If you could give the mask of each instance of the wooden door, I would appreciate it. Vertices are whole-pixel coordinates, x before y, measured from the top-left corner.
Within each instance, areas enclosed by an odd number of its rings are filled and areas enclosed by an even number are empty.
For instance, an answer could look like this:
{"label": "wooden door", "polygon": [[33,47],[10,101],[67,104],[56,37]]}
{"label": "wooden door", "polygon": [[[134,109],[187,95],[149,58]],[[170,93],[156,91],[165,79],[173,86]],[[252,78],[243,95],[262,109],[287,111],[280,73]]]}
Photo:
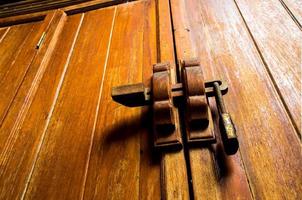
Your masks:
{"label": "wooden door", "polygon": [[[298,199],[302,189],[302,179],[301,132],[299,112],[301,92],[297,87],[301,82],[301,77],[292,75],[302,73],[297,66],[301,57],[301,28],[280,2],[258,4],[242,1],[152,0],[146,0],[120,4],[104,8],[92,3],[82,9],[77,6],[68,9],[0,19],[0,135],[0,199]],[[153,152],[152,111],[151,107],[128,108],[115,103],[111,97],[111,88],[121,85],[143,82],[145,86],[150,86],[153,63],[170,62],[172,73],[177,74],[178,60],[200,57],[205,79],[225,78],[229,85],[229,92],[225,97],[226,105],[234,120],[240,145],[239,151],[233,156],[226,156],[219,138],[218,117],[215,101],[210,99],[218,143],[207,147],[190,148],[185,143],[183,149],[175,152]],[[289,53],[280,48],[272,48],[280,30],[289,30],[287,36],[277,44],[287,45],[294,50]],[[261,26],[267,30],[276,29],[275,38],[262,37]],[[277,10],[278,15],[257,15],[265,8]],[[270,19],[280,20],[278,24],[268,25]],[[288,90],[292,91],[292,98],[288,98]],[[283,85],[281,80],[286,80],[288,84]],[[285,68],[287,73],[281,73]]]}

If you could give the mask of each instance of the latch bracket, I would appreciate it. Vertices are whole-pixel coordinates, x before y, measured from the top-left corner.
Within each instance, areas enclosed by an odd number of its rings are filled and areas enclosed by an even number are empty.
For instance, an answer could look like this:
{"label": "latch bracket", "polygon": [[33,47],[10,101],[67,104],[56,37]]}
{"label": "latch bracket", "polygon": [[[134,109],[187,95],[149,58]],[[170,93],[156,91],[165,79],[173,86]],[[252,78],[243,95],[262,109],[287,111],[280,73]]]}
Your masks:
{"label": "latch bracket", "polygon": [[153,119],[154,147],[158,149],[178,149],[182,147],[182,140],[178,113],[177,109],[183,110],[186,130],[186,141],[190,145],[208,145],[216,142],[212,115],[207,98],[215,96],[216,102],[218,108],[220,121],[220,132],[226,154],[233,154],[237,152],[239,145],[236,134],[236,130],[229,113],[227,113],[222,96],[227,93],[228,87],[225,81],[217,80],[205,81],[203,77],[202,68],[197,58],[180,62],[181,72],[180,82],[173,85],[169,63],[158,63],[153,66],[153,72],[151,88],[144,87],[143,83],[114,87],[112,90],[112,96],[113,100],[123,105],[131,107],[139,106],[152,105],[153,111]]}

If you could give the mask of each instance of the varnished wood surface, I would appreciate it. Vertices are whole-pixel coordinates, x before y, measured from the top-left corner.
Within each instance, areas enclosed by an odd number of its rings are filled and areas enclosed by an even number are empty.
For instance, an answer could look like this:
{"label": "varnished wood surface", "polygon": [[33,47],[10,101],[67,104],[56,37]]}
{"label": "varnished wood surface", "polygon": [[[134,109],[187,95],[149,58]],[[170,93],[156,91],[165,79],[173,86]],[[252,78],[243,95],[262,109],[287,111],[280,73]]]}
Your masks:
{"label": "varnished wood surface", "polygon": [[[301,190],[301,173],[301,143],[276,90],[258,51],[233,1],[222,1],[215,0],[202,3],[194,0],[184,2],[180,0],[172,4],[173,10],[172,14],[175,25],[176,50],[179,58],[186,58],[195,55],[200,56],[206,78],[224,77],[229,83],[229,92],[225,99],[227,107],[232,115],[237,128],[240,146],[240,151],[235,156],[227,157],[221,152],[221,147],[217,146],[213,149],[215,157],[212,157],[206,149],[200,150],[196,149],[191,150],[190,157],[193,180],[194,194],[195,198],[233,199],[237,198],[246,199],[252,198],[261,199],[297,199]],[[293,103],[301,104],[298,99],[292,99]],[[293,59],[288,62],[299,62],[299,58]],[[299,51],[298,45],[294,51]],[[280,57],[287,55],[279,53]],[[296,75],[289,71],[288,74]],[[195,8],[197,12],[191,12]],[[278,23],[274,25],[280,27]]]}
{"label": "varnished wood surface", "polygon": [[[64,80],[55,106],[43,139],[43,145],[39,151],[39,155],[32,173],[30,182],[27,191],[26,198],[54,198],[73,199],[83,195],[83,185],[85,180],[88,157],[90,152],[92,136],[94,132],[96,113],[104,69],[104,66],[110,34],[110,26],[112,22],[113,13],[114,9],[106,9],[85,14],[81,22],[81,26],[77,37],[77,41],[72,52]],[[104,22],[99,25],[98,20]],[[45,167],[49,169],[45,172]],[[43,188],[48,188],[46,192]],[[75,173],[67,173],[73,171]]]}
{"label": "varnished wood surface", "polygon": [[[0,104],[2,120],[0,126],[0,199],[191,199],[298,199],[302,189],[300,128],[298,124],[299,118],[299,91],[296,87],[302,81],[297,65],[301,64],[301,32],[295,19],[299,20],[300,9],[294,6],[298,2],[287,0],[255,3],[242,0],[231,1],[163,0],[157,1],[145,0],[98,9],[100,4],[85,3],[87,10],[80,6],[67,7],[65,11],[47,12],[1,19],[0,38]],[[214,101],[210,101],[219,143],[208,148],[186,148],[177,152],[160,154],[152,151],[152,117],[150,108],[127,108],[113,102],[110,96],[112,86],[142,82],[147,86],[151,83],[152,64],[169,61],[174,70],[178,65],[176,60],[200,56],[206,79],[225,78],[229,84],[229,91],[224,99],[236,125],[241,149],[235,156],[225,156],[219,139],[217,123],[217,113]],[[43,32],[47,33],[44,41],[39,49],[35,47]],[[286,96],[287,86],[292,90],[291,98]],[[293,50],[289,51],[284,48],[285,44]]]}
{"label": "varnished wood surface", "polygon": [[[301,46],[302,38],[302,32],[289,15],[280,3],[273,1],[259,1],[235,0],[238,6],[254,41],[262,57],[264,64],[267,68],[268,73],[272,76],[272,80],[275,85],[278,92],[280,92],[282,100],[284,100],[285,106],[289,111],[290,117],[292,117],[294,124],[297,128],[298,134],[301,133],[301,101],[302,97],[301,84],[301,79],[302,71],[301,66],[302,44]],[[270,13],[265,11],[270,10]]]}
{"label": "varnished wood surface", "polygon": [[[162,182],[161,186],[162,188],[162,199],[189,199],[189,186],[188,179],[186,162],[184,154],[184,150],[180,150],[182,151],[171,153],[163,153],[161,163],[161,174]],[[176,83],[176,68],[174,48],[173,41],[172,28],[170,12],[170,8],[169,1],[163,0],[165,1],[158,1],[157,7],[158,21],[158,29],[157,42],[159,46],[157,48],[158,53],[158,57],[157,62],[169,62],[171,69],[171,76],[175,78],[171,79],[172,83]],[[179,117],[179,113],[177,112],[178,117]]]}
{"label": "varnished wood surface", "polygon": [[[23,194],[30,169],[35,159],[35,149],[39,145],[33,146],[34,141],[25,133],[32,133],[37,127],[37,123],[41,123],[41,121],[30,121],[29,125],[32,129],[23,130],[26,121],[33,101],[49,60],[50,56],[53,52],[53,47],[56,43],[57,38],[63,26],[65,14],[61,12],[55,12],[46,17],[46,19],[37,26],[34,34],[26,47],[21,49],[25,51],[24,55],[19,55],[15,61],[11,61],[19,67],[26,66],[28,69],[24,76],[21,80],[22,84],[18,89],[12,90],[16,94],[12,100],[6,115],[1,115],[3,116],[0,128],[1,138],[0,140],[1,144],[0,158],[1,162],[1,189],[0,198],[20,198]],[[47,34],[44,43],[38,52],[36,49],[36,44],[44,30]],[[4,99],[11,96],[1,97],[1,104],[6,102]],[[33,57],[31,51],[37,54]],[[29,54],[33,58],[27,59]],[[42,91],[44,96],[46,91]]]}

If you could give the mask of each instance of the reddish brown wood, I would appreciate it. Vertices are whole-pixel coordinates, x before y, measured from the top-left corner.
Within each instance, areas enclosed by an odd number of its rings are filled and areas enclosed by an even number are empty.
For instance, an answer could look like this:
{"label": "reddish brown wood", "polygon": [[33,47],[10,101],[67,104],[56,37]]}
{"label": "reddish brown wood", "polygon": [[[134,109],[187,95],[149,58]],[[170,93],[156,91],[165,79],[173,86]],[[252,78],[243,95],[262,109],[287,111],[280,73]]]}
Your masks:
{"label": "reddish brown wood", "polygon": [[[161,199],[161,188],[163,188],[160,181],[160,155],[154,153],[153,148],[153,137],[152,122],[150,125],[150,121],[152,120],[150,113],[153,112],[147,108],[141,109],[142,121],[142,125],[140,129],[140,168],[139,195],[139,199],[153,200],[157,200]],[[152,66],[153,64],[157,63],[157,31],[156,20],[157,16],[156,11],[156,1],[146,1],[144,5],[144,14],[145,18],[144,22],[143,43],[143,59],[142,80],[145,86],[150,86],[151,82]]]}
{"label": "reddish brown wood", "polygon": [[[6,183],[1,189],[0,197],[8,199],[20,198],[24,193],[33,168],[41,146],[43,142],[43,138],[56,101],[68,66],[68,58],[72,53],[72,46],[76,39],[77,31],[80,26],[81,15],[78,15],[68,19],[59,38],[53,54],[47,67],[44,75],[38,88],[34,99],[29,109],[23,122],[15,133],[13,142],[10,143],[10,150],[6,152],[6,159],[2,164],[2,172],[0,176],[0,182]],[[7,130],[1,129],[1,134]]]}
{"label": "reddish brown wood", "polygon": [[68,198],[72,199],[79,198],[83,195],[87,169],[87,165],[91,148],[91,143],[94,131],[96,116],[96,112],[103,79],[104,68],[110,36],[111,26],[115,9],[105,9],[85,14],[82,23],[69,64],[58,98],[44,136],[37,160],[35,164],[25,197],[29,199],[35,198],[39,199],[50,198]]}
{"label": "reddish brown wood", "polygon": [[[172,12],[175,28],[177,53],[180,58],[195,54],[200,56],[201,62],[205,67],[204,74],[207,79],[216,76],[224,76],[230,84],[229,91],[225,98],[226,105],[232,115],[237,128],[237,133],[240,146],[240,154],[227,158],[221,151],[220,144],[213,149],[215,156],[213,160],[207,149],[197,150],[192,150],[190,156],[194,190],[195,197],[209,196],[214,198],[233,199],[237,197],[246,198],[254,197],[258,199],[272,198],[273,199],[298,198],[298,194],[301,193],[301,180],[295,177],[301,176],[301,146],[295,130],[272,83],[265,66],[243,21],[233,1],[199,1],[191,0],[185,2],[181,0],[173,2]],[[191,12],[193,8],[199,12]],[[239,161],[241,155],[243,162]],[[210,167],[207,163],[213,163]],[[250,184],[248,185],[247,178]]]}
{"label": "reddish brown wood", "polygon": [[179,120],[176,116],[176,108],[173,104],[172,93],[172,87],[170,67],[169,63],[158,63],[153,66],[152,85],[153,114],[154,144],[155,148],[161,149],[166,148],[164,149],[170,150],[182,147],[182,142],[180,130],[180,125]]}
{"label": "reddish brown wood", "polygon": [[[9,144],[10,139],[13,138],[15,132],[23,121],[28,109],[32,102],[48,62],[53,51],[53,45],[56,45],[57,37],[61,30],[65,15],[61,12],[53,12],[46,18],[44,22],[40,24],[36,27],[37,29],[33,35],[28,40],[28,46],[23,50],[21,52],[15,62],[12,62],[12,66],[16,74],[12,73],[12,69],[10,72],[10,76],[6,76],[6,80],[14,80],[14,76],[18,75],[18,82],[12,82],[8,85],[1,85],[6,93],[0,93],[1,101],[0,108],[2,108],[1,119],[1,128],[3,131],[0,142],[1,145],[0,152],[6,152],[2,150],[6,148],[5,143]],[[44,31],[48,34],[41,48],[37,52],[36,45],[41,35]],[[26,71],[23,69],[26,68]]]}

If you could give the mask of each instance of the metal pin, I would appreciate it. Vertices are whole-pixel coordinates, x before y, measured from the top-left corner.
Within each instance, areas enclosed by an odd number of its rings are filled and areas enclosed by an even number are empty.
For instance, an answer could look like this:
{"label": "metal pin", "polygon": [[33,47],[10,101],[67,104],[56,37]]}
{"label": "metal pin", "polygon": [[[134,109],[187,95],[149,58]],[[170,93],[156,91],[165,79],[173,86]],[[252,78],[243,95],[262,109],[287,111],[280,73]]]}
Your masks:
{"label": "metal pin", "polygon": [[43,42],[45,38],[46,34],[47,33],[43,32],[36,46],[36,49],[39,49]]}
{"label": "metal pin", "polygon": [[219,85],[219,83],[215,82],[214,84],[214,88],[216,103],[218,108],[220,119],[220,128],[222,139],[222,140],[226,154],[231,155],[236,153],[239,147],[239,144],[237,139],[236,130],[232,121],[231,117],[229,113],[227,113],[225,105],[223,99],[221,91]]}

